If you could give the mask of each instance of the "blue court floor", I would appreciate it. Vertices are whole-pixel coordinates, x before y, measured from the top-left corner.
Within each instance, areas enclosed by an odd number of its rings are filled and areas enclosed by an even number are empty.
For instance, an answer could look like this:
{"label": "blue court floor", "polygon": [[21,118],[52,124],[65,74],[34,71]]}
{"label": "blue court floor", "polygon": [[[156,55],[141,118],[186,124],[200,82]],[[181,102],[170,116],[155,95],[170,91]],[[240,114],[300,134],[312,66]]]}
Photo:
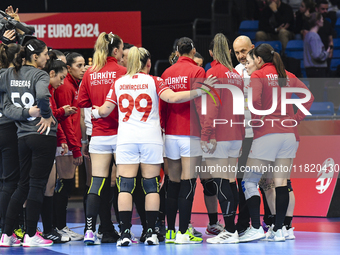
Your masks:
{"label": "blue court floor", "polygon": [[[69,254],[74,255],[78,254],[91,255],[108,254],[131,255],[143,254],[150,255],[156,254],[161,255],[169,254],[174,255],[205,254],[218,255],[222,254],[249,255],[253,254],[259,255],[264,254],[287,255],[291,254],[296,255],[317,255],[328,254],[326,255],[340,254],[340,219],[310,218],[294,218],[293,223],[296,222],[296,226],[312,226],[306,231],[295,231],[296,240],[292,240],[277,243],[273,242],[258,241],[249,243],[233,244],[208,244],[204,241],[210,236],[203,234],[204,243],[200,244],[183,245],[167,244],[166,246],[164,242],[157,246],[149,246],[142,244],[134,244],[129,247],[116,247],[116,244],[105,244],[94,246],[85,246],[82,241],[75,241],[64,244],[56,244],[47,248],[26,248],[20,247],[0,248],[0,255],[5,254],[32,254],[36,255],[51,254]],[[74,222],[67,224],[72,230],[79,233],[83,233],[84,225],[80,220],[83,217],[81,208],[70,208],[68,215],[68,222]],[[207,220],[205,214],[192,214],[192,220],[193,224],[198,231],[204,233]],[[132,231],[138,238],[143,230],[139,224],[139,219],[134,215]],[[316,232],[315,229],[321,229],[326,225],[330,232]],[[334,226],[331,230],[328,226]],[[38,227],[42,228],[40,222]]]}

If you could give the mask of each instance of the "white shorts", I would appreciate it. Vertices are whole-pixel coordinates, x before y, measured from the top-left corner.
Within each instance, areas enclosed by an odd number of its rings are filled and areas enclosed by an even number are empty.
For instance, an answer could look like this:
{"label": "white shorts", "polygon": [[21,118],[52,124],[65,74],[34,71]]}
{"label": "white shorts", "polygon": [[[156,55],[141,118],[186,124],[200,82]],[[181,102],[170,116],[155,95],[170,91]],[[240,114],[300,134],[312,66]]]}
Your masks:
{"label": "white shorts", "polygon": [[297,140],[296,142],[295,155],[297,151],[299,146],[299,142]]}
{"label": "white shorts", "polygon": [[272,134],[268,134],[254,140],[248,157],[257,159],[270,161],[274,162],[278,158],[295,158],[296,150],[296,141],[294,133],[274,133]]}
{"label": "white shorts", "polygon": [[163,145],[159,144],[122,144],[117,146],[116,155],[116,164],[137,164],[141,163],[148,164],[159,164],[163,163]]}
{"label": "white shorts", "polygon": [[200,141],[199,137],[192,136],[176,135],[166,135],[165,138],[165,153],[166,157],[171,159],[173,160],[177,160],[181,158],[182,157],[195,157],[202,156],[203,152],[201,149]]}
{"label": "white shorts", "polygon": [[117,137],[117,135],[114,135],[110,136],[92,136],[90,141],[89,148],[89,153],[100,154],[111,154],[116,153]]}
{"label": "white shorts", "polygon": [[68,151],[67,153],[63,155],[61,154],[64,150],[61,146],[59,147],[57,147],[55,156],[57,157],[58,156],[71,156],[73,155],[72,151],[68,150]]}
{"label": "white shorts", "polygon": [[217,146],[215,151],[213,154],[203,153],[203,157],[208,158],[217,158],[221,159],[226,158],[237,158],[240,156],[240,152],[242,145],[242,140],[235,140],[233,141],[223,141],[217,142]]}

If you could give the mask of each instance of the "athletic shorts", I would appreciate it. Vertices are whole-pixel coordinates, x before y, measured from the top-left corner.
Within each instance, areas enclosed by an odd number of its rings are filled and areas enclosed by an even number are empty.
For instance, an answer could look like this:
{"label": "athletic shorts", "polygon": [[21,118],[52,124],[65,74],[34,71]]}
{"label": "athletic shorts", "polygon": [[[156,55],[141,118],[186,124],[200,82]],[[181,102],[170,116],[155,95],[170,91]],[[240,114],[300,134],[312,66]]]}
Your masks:
{"label": "athletic shorts", "polygon": [[202,156],[203,152],[201,148],[200,142],[200,138],[198,137],[193,136],[173,135],[166,135],[165,138],[165,153],[166,157],[171,159],[173,160],[177,160],[181,158],[182,157],[195,157]]}
{"label": "athletic shorts", "polygon": [[297,151],[299,146],[299,141],[296,141],[296,142],[295,155]]}
{"label": "athletic shorts", "polygon": [[116,153],[117,137],[117,135],[114,135],[110,136],[92,136],[90,141],[89,148],[89,153],[100,154],[111,154]]}
{"label": "athletic shorts", "polygon": [[63,155],[61,154],[64,150],[61,146],[59,147],[57,147],[56,152],[56,156],[55,154],[56,158],[58,156],[72,156],[73,155],[72,151],[68,150],[68,152],[67,153]]}
{"label": "athletic shorts", "polygon": [[148,164],[159,164],[163,163],[163,144],[122,144],[117,146],[116,155],[116,164],[137,164],[141,163]]}
{"label": "athletic shorts", "polygon": [[278,158],[295,158],[296,152],[296,141],[294,133],[274,133],[272,134],[268,134],[254,140],[248,157],[263,160],[274,162]]}
{"label": "athletic shorts", "polygon": [[208,158],[217,158],[221,159],[226,158],[238,158],[240,155],[240,153],[242,145],[242,140],[236,140],[232,141],[223,141],[217,142],[217,146],[215,152],[212,154],[204,153],[203,151],[203,157]]}

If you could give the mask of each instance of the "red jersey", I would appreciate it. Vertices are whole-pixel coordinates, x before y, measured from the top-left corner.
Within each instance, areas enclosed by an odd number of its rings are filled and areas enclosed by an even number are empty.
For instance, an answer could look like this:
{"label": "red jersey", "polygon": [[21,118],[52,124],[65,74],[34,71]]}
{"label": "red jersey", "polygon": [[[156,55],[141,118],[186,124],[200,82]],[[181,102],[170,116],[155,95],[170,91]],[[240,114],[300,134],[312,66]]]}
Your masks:
{"label": "red jersey", "polygon": [[82,156],[81,151],[81,138],[80,119],[81,115],[80,110],[78,106],[78,92],[79,86],[78,82],[68,73],[64,80],[64,84],[59,87],[55,92],[55,100],[58,108],[63,107],[61,106],[67,105],[74,106],[78,108],[76,113],[70,116],[60,123],[66,136],[69,150],[73,152],[73,158],[77,158]]}
{"label": "red jersey", "polygon": [[[207,113],[204,118],[201,134],[201,140],[208,141],[211,139],[216,139],[216,141],[224,141],[243,140],[245,135],[245,131],[243,123],[244,121],[244,115],[233,115],[233,96],[229,89],[223,88],[216,88],[216,90],[221,99],[222,105],[216,97],[213,91],[211,91],[212,95],[215,96],[216,105],[211,97],[207,95]],[[219,84],[226,84],[236,86],[243,92],[244,83],[242,78],[234,68],[232,72],[226,67],[215,60],[211,64],[211,68],[207,72],[206,77],[212,75],[219,78]],[[214,119],[219,119],[226,120],[228,124],[218,124],[214,127]]]}
{"label": "red jersey", "polygon": [[55,89],[49,84],[48,88],[51,95],[50,100],[49,98],[50,103],[50,107],[54,116],[57,120],[58,121],[57,134],[57,144],[58,148],[63,143],[67,143],[65,134],[64,133],[61,125],[60,122],[61,122],[68,117],[64,117],[65,111],[62,107],[58,109],[55,101],[54,96]]}
{"label": "red jersey", "polygon": [[[107,62],[104,67],[97,72],[93,72],[90,67],[84,75],[79,91],[78,106],[82,108],[90,107],[94,105],[99,106],[103,105],[106,99],[106,97],[111,87],[117,79],[121,77],[126,74],[126,68],[122,66],[118,65],[117,60],[113,57],[107,57]],[[106,136],[117,135],[118,121],[118,111],[116,107],[107,118],[92,119],[92,136]]]}
{"label": "red jersey", "polygon": [[[164,114],[161,118],[165,126],[165,134],[170,135],[178,135],[195,136],[200,137],[201,126],[197,112],[201,112],[201,100],[199,96],[198,98],[184,103],[174,104],[162,103],[160,107]],[[205,72],[203,68],[197,66],[197,64],[189,57],[181,56],[175,64],[170,67],[163,72],[162,78],[165,82],[167,86],[175,92],[182,91],[188,91],[202,86],[196,83],[192,83],[191,78],[205,78]]]}
{"label": "red jersey", "polygon": [[[289,113],[291,111],[287,111],[286,115],[281,115],[281,89],[278,83],[278,75],[275,66],[271,63],[266,63],[258,70],[254,72],[251,76],[250,86],[253,94],[251,98],[254,108],[258,110],[267,110],[271,108],[273,103],[272,100],[273,92],[273,88],[277,88],[277,106],[274,112],[268,115],[265,115],[263,120],[265,124],[261,127],[253,127],[254,135],[254,139],[270,133],[295,133],[292,127],[295,123],[292,121],[288,121],[292,118]],[[287,80],[287,87],[298,87],[308,90],[306,86],[294,75],[286,71],[288,79]],[[299,123],[305,116],[302,111],[298,110],[298,112],[294,115],[294,119]],[[308,111],[315,97],[311,96],[310,100],[302,105],[307,109]],[[252,119],[261,119],[262,116],[256,115],[252,113]],[[304,94],[295,93],[298,97],[305,98]],[[260,126],[259,122],[253,125]],[[288,93],[287,98],[292,97]],[[282,125],[282,121],[284,121],[284,125]]]}

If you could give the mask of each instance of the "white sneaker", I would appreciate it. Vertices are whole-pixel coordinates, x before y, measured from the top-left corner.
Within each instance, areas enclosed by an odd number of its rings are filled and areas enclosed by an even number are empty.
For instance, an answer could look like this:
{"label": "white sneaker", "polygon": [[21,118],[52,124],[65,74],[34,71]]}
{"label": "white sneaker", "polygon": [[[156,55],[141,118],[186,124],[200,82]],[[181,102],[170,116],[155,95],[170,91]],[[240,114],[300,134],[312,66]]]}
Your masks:
{"label": "white sneaker", "polygon": [[198,244],[203,242],[203,239],[199,237],[196,237],[188,230],[183,234],[179,231],[176,233],[175,244]]}
{"label": "white sneaker", "polygon": [[62,229],[57,231],[59,232],[58,233],[62,235],[65,234],[66,234],[70,237],[71,241],[80,241],[84,239],[84,235],[79,234],[71,230],[66,226]]}
{"label": "white sneaker", "polygon": [[2,234],[0,244],[1,247],[16,247],[21,246],[21,242],[20,241],[15,235],[15,234],[10,235],[12,236],[7,236],[7,234]]}
{"label": "white sneaker", "polygon": [[87,230],[84,237],[84,243],[87,245],[97,245],[101,244],[101,242],[97,235],[97,233],[92,231],[93,230]]}
{"label": "white sneaker", "polygon": [[147,231],[146,238],[146,239],[144,243],[150,245],[157,245],[159,244],[159,240],[158,239],[157,234],[153,234],[152,232],[148,233]]}
{"label": "white sneaker", "polygon": [[239,243],[239,238],[238,233],[236,230],[235,233],[231,233],[226,230],[225,230],[221,232],[216,236],[211,238],[208,238],[206,241],[209,243],[216,244],[220,243],[222,244]]}
{"label": "white sneaker", "polygon": [[21,244],[25,247],[42,247],[51,246],[53,243],[53,241],[48,239],[44,239],[41,235],[38,234],[38,231],[33,237],[29,237],[29,235],[27,234],[25,234],[23,244]]}
{"label": "white sneaker", "polygon": [[251,226],[252,227],[248,227],[244,234],[239,238],[239,241],[242,242],[248,242],[265,238],[265,234],[263,228],[262,229],[261,225],[259,229],[256,229]]}
{"label": "white sneaker", "polygon": [[282,230],[284,234],[285,239],[288,240],[293,240],[295,239],[294,230],[293,232],[294,228],[291,228],[287,230],[286,226],[284,226],[283,225]]}
{"label": "white sneaker", "polygon": [[205,233],[209,235],[217,235],[225,230],[224,229],[224,228],[222,224],[218,221],[217,222],[217,223],[212,225],[208,224],[207,229],[206,227]]}
{"label": "white sneaker", "polygon": [[266,235],[266,240],[269,241],[274,242],[278,242],[283,241],[284,243],[285,239],[284,234],[282,229],[279,229],[276,231],[273,230],[273,226],[271,227],[270,227]]}

